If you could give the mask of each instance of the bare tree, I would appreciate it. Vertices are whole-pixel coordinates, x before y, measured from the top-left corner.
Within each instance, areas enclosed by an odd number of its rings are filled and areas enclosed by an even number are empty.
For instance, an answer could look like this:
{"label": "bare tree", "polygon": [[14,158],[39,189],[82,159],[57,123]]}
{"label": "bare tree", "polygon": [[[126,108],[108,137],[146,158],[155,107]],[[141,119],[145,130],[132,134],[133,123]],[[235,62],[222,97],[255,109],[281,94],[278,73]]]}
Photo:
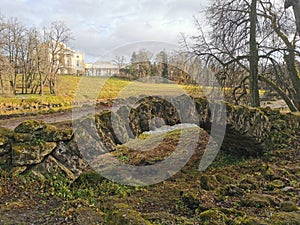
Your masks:
{"label": "bare tree", "polygon": [[33,93],[32,89],[37,79],[37,70],[36,55],[37,53],[36,42],[40,40],[38,40],[38,31],[34,28],[30,28],[32,29],[26,29],[25,36],[25,37],[22,42],[20,50],[20,64],[22,67],[22,79],[21,83],[22,87],[22,94],[26,94],[30,92]]}
{"label": "bare tree", "polygon": [[[288,105],[291,110],[295,111],[300,109],[300,91],[299,89],[300,85],[296,65],[295,53],[298,41],[293,30],[291,28],[291,14],[284,14],[284,9],[277,4],[272,4],[272,0],[258,1],[253,2],[249,0],[237,1],[239,0],[227,0],[225,1],[215,1],[209,8],[207,12],[207,18],[212,28],[212,32],[208,33],[203,32],[200,22],[198,22],[198,29],[201,33],[192,39],[194,43],[192,49],[194,53],[205,60],[209,67],[215,71],[217,77],[224,87],[230,87],[232,100],[238,103],[243,99],[248,96],[249,90],[256,86],[250,83],[255,82],[259,79],[269,85],[278,92]],[[253,99],[253,93],[259,94],[257,89],[251,93],[252,100],[251,103],[255,106]],[[270,77],[270,70],[275,74]],[[285,82],[281,82],[284,75]],[[284,70],[277,68],[287,68]]]}
{"label": "bare tree", "polygon": [[56,76],[63,68],[65,64],[65,54],[68,49],[65,44],[72,38],[70,30],[64,23],[59,21],[53,22],[49,28],[44,28],[42,32],[35,28],[31,28],[29,29],[22,25],[15,17],[5,21],[1,18],[0,29],[0,63],[1,69],[0,84],[3,91],[4,83],[3,85],[4,79],[3,80],[4,71],[6,71],[5,76],[8,77],[10,87],[13,94],[17,94],[20,89],[22,94],[29,93],[38,93],[42,95],[44,92],[44,86],[48,86],[51,94],[55,94],[56,80]]}
{"label": "bare tree", "polygon": [[49,52],[48,57],[49,57],[48,61],[49,65],[44,67],[48,69],[46,73],[45,72],[46,76],[44,81],[44,85],[47,82],[49,86],[51,94],[55,94],[56,84],[56,76],[63,67],[64,63],[64,54],[67,50],[66,45],[72,38],[71,32],[69,28],[61,21],[56,21],[51,24],[50,28],[45,28],[44,31],[44,43],[47,47]]}
{"label": "bare tree", "polygon": [[[4,85],[3,74],[3,70],[5,70],[5,66],[7,61],[5,57],[2,55],[2,51],[0,53],[0,83],[1,93],[3,96],[4,92]],[[4,22],[2,16],[0,19],[0,49],[2,50],[3,44],[4,46],[3,32],[6,28],[6,24]]]}
{"label": "bare tree", "polygon": [[17,78],[18,76],[22,71],[20,60],[21,48],[24,37],[25,27],[15,18],[11,18],[7,23],[7,27],[4,32],[3,37],[5,41],[3,47],[5,56],[6,55],[7,55],[9,62],[12,66],[13,64],[14,72],[10,74],[9,80],[11,89],[14,94],[16,94],[17,90]]}
{"label": "bare tree", "polygon": [[285,0],[284,5],[285,9],[290,8],[288,7],[293,7],[294,14],[296,22],[297,31],[300,36],[300,0]]}
{"label": "bare tree", "polygon": [[125,57],[123,56],[117,56],[119,55],[115,56],[114,61],[113,59],[113,63],[117,66],[118,66],[119,71],[125,64]]}

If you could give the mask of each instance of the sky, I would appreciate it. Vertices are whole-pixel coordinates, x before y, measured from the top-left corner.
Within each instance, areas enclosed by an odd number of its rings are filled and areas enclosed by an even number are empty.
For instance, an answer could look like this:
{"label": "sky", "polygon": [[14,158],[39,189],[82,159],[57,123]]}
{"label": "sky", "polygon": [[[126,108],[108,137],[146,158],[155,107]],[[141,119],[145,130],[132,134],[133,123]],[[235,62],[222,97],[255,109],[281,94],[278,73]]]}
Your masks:
{"label": "sky", "polygon": [[69,45],[76,50],[83,52],[87,61],[95,61],[104,55],[112,51],[128,45],[132,46],[139,42],[141,47],[145,41],[154,41],[158,43],[169,43],[170,45],[178,45],[181,34],[192,35],[196,30],[193,16],[200,16],[199,12],[207,6],[209,0],[109,0],[9,0],[1,0],[0,9],[1,15],[5,18],[15,17],[25,25],[29,27],[33,26],[38,27],[50,26],[51,22],[56,21],[63,21],[71,29],[74,39]]}

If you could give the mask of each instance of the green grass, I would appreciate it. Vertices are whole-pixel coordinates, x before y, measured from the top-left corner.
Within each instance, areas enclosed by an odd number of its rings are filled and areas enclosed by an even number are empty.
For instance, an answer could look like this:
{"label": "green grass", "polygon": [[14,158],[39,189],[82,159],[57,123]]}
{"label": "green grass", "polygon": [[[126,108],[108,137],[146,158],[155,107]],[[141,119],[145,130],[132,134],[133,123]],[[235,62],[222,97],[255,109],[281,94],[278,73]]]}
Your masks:
{"label": "green grass", "polygon": [[[132,96],[149,95],[173,96],[175,95],[188,94],[197,97],[202,96],[201,87],[196,85],[182,85],[162,83],[145,83],[125,80],[117,78],[95,77],[83,77],[64,75],[60,75],[57,80],[56,95],[51,95],[47,92],[49,88],[45,87],[45,94],[42,96],[35,94],[19,94],[15,96],[7,94],[0,97],[0,113],[3,114],[19,113],[31,111],[35,108],[39,111],[38,106],[43,105],[57,105],[62,109],[71,108],[72,102],[84,102],[92,100],[92,101],[97,100],[98,101],[117,98],[127,98]],[[6,110],[10,107],[15,109],[13,110]],[[28,110],[29,106],[32,109]],[[19,93],[22,90],[18,90]]]}

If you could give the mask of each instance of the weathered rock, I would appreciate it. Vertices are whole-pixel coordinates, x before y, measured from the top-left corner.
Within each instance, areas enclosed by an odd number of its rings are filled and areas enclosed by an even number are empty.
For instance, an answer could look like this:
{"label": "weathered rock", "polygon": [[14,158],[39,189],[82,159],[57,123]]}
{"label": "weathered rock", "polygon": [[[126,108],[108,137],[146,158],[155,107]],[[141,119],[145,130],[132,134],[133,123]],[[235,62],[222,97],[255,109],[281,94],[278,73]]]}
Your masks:
{"label": "weathered rock", "polygon": [[[102,143],[106,146],[109,151],[114,151],[118,142],[120,142],[116,137],[116,136],[113,130],[111,120],[112,112],[108,111],[105,111],[95,116],[95,120],[97,128],[98,135]],[[126,132],[126,128],[124,126],[124,132]]]}
{"label": "weathered rock", "polygon": [[290,201],[285,201],[281,203],[281,210],[287,212],[299,211],[299,209],[295,203]]}
{"label": "weathered rock", "polygon": [[271,218],[271,223],[274,225],[300,225],[300,213],[296,212],[277,212],[279,213],[275,213]]}
{"label": "weathered rock", "polygon": [[40,135],[43,140],[50,142],[68,141],[72,139],[73,134],[73,130],[71,129],[59,129],[54,126],[48,125],[43,129],[41,130]]}
{"label": "weathered rock", "polygon": [[13,139],[15,143],[31,142],[32,141],[35,139],[34,135],[30,133],[14,133],[13,135]]}
{"label": "weathered rock", "polygon": [[129,135],[128,135],[126,126],[125,122],[118,114],[111,112],[111,118],[110,116],[111,124],[111,132],[113,133],[116,144],[122,144],[126,143],[129,139]]}
{"label": "weathered rock", "polygon": [[140,120],[139,113],[136,109],[132,109],[130,110],[129,119],[129,128],[132,134],[131,138],[133,138],[137,137],[143,133]]}
{"label": "weathered rock", "polygon": [[190,192],[185,192],[187,193],[183,193],[181,197],[182,201],[183,201],[184,205],[193,210],[196,210],[202,202],[197,197],[194,193]]}
{"label": "weathered rock", "polygon": [[[8,154],[10,151],[10,147],[11,143],[10,138],[12,137],[13,133],[11,130],[4,128],[0,127],[0,162],[2,156]],[[1,161],[0,163],[1,165]]]}
{"label": "weathered rock", "polygon": [[201,176],[200,180],[200,184],[201,188],[202,188],[209,191],[209,190],[213,190],[217,188],[219,185],[219,183],[214,175],[204,175],[202,176]]}
{"label": "weathered rock", "polygon": [[284,192],[291,192],[295,191],[295,188],[293,187],[288,186],[286,187],[285,187],[281,189],[283,193]]}
{"label": "weathered rock", "polygon": [[223,196],[243,196],[245,194],[245,190],[243,189],[238,186],[234,185],[230,184],[232,185],[227,185],[223,188],[220,191],[219,189],[219,193]]}
{"label": "weathered rock", "polygon": [[63,175],[71,181],[75,180],[77,177],[65,166],[57,160],[52,156],[50,155],[51,156],[47,156],[43,162],[33,167],[30,172],[32,174],[35,176],[40,177],[45,177],[53,175]]}
{"label": "weathered rock", "polygon": [[7,154],[1,154],[0,157],[0,166],[3,165],[11,165],[11,162],[12,158],[10,153],[5,153]]}
{"label": "weathered rock", "polygon": [[131,108],[127,106],[123,106],[119,108],[117,112],[116,112],[119,117],[124,121],[125,127],[127,132],[126,132],[129,138],[135,138],[135,136],[132,131],[130,126],[130,122],[129,117]]}
{"label": "weathered rock", "polygon": [[216,173],[216,178],[218,182],[224,185],[231,184],[233,185],[234,184],[237,182],[236,180],[230,177],[220,173],[218,173],[217,175]]}
{"label": "weathered rock", "polygon": [[155,118],[152,118],[150,122],[149,127],[150,130],[154,130],[161,127],[165,125],[165,123],[163,119],[158,117],[153,117]]}
{"label": "weathered rock", "polygon": [[281,114],[279,110],[275,110],[268,108],[264,108],[266,109],[261,109],[268,117],[271,124],[271,127],[268,138],[265,142],[264,144],[264,148],[282,148],[288,146],[291,142],[295,136],[296,133],[299,128],[300,116],[296,114],[288,113],[282,113]]}
{"label": "weathered rock", "polygon": [[247,216],[248,217],[238,217],[234,219],[233,224],[234,225],[269,225],[269,224],[256,218]]}
{"label": "weathered rock", "polygon": [[[78,155],[83,159],[87,161],[87,162],[91,162],[97,158],[97,157],[106,153],[109,152],[109,148],[106,147],[103,142],[99,139],[98,134],[92,135],[83,127],[77,129],[72,141],[69,142],[68,145],[73,152]],[[93,132],[97,133],[97,130]]]}
{"label": "weathered rock", "polygon": [[10,148],[8,146],[4,145],[5,146],[1,146],[0,149],[0,158],[2,154],[3,155],[4,155],[10,152]]}
{"label": "weathered rock", "polygon": [[245,190],[257,190],[258,186],[258,184],[257,184],[255,179],[251,176],[249,175],[247,176],[240,181],[239,186],[241,188]]}
{"label": "weathered rock", "polygon": [[47,142],[39,144],[35,144],[28,142],[24,142],[26,143],[17,143],[12,145],[12,165],[17,166],[21,166],[28,165],[37,164],[42,162],[45,156],[49,155],[54,149],[56,147],[56,143],[52,142]]}
{"label": "weathered rock", "polygon": [[9,174],[13,175],[11,176],[16,176],[21,174],[27,170],[27,166],[20,166],[16,167],[13,167],[9,169]]}
{"label": "weathered rock", "polygon": [[143,218],[140,213],[132,209],[132,208],[127,205],[123,203],[118,203],[120,204],[115,204],[113,208],[108,214],[107,224],[110,225],[122,225],[126,224],[137,225],[151,225],[151,223]]}
{"label": "weathered rock", "polygon": [[172,104],[175,108],[180,118],[180,123],[184,123],[199,124],[199,115],[196,109],[196,105],[192,98],[190,96],[186,95],[182,95],[180,96],[179,96],[170,100]]}
{"label": "weathered rock", "polygon": [[35,131],[42,129],[46,127],[46,123],[42,121],[30,120],[26,120],[16,127],[14,130],[17,133],[33,133]]}
{"label": "weathered rock", "polygon": [[263,112],[258,109],[245,107],[246,106],[234,106],[230,104],[226,104],[227,108],[227,125],[225,139],[224,137],[223,149],[232,153],[236,155],[250,155],[254,156],[258,155],[262,155],[265,150],[263,144],[267,139],[271,128],[270,122],[268,118]]}
{"label": "weathered rock", "polygon": [[81,159],[79,155],[78,155],[73,151],[63,142],[59,142],[57,146],[52,153],[52,154],[55,158],[72,172],[76,177],[80,175],[85,168],[87,167],[87,163],[82,159]]}
{"label": "weathered rock", "polygon": [[[105,115],[104,117],[108,118],[110,113],[111,112],[105,111],[104,112],[100,114],[95,116],[95,118],[91,117],[88,117],[76,122],[74,126],[75,130],[75,136],[76,140],[82,148],[85,144],[87,144],[94,150],[96,150],[95,154],[98,155],[102,152],[107,152],[115,150],[116,146],[116,144],[113,136],[110,132],[110,130],[107,125],[106,122],[102,122],[100,118],[102,114],[106,114]],[[101,143],[101,149],[97,147],[99,146],[91,147],[97,142]],[[88,145],[86,148],[88,149]],[[84,149],[80,149],[80,151],[82,150]],[[89,142],[90,140],[91,144]],[[104,147],[102,147],[103,144]]]}
{"label": "weathered rock", "polygon": [[247,196],[241,200],[242,204],[246,206],[253,207],[261,208],[263,207],[278,206],[278,201],[273,196],[265,194],[260,194],[254,193]]}
{"label": "weathered rock", "polygon": [[201,213],[200,214],[199,216],[201,224],[206,225],[226,225],[228,221],[228,219],[225,214],[217,209],[209,209],[211,210],[207,210]]}
{"label": "weathered rock", "polygon": [[210,129],[210,125],[211,121],[210,117],[211,115],[211,110],[210,110],[208,101],[204,98],[198,98],[196,99],[195,100],[196,110],[199,116],[199,123],[200,127],[201,127],[206,130]]}
{"label": "weathered rock", "polygon": [[277,180],[272,180],[274,181],[270,182],[269,186],[272,188],[282,188],[286,185],[285,184],[283,181],[276,179]]}
{"label": "weathered rock", "polygon": [[[79,120],[74,127],[76,131],[75,136],[72,129],[59,129],[41,121],[31,120],[26,121],[15,128],[15,132],[0,127],[0,165],[9,164],[16,166],[32,166],[43,162],[45,157],[51,154],[54,148],[58,145],[53,155],[76,177],[82,172],[84,163],[81,158],[96,165],[99,159],[106,165],[111,158],[107,157],[107,153],[116,151],[117,145],[126,143],[130,138],[134,138],[144,132],[164,124],[173,125],[184,122],[200,124],[208,133],[210,130],[212,115],[222,110],[222,102],[209,103],[206,99],[195,99],[192,103],[190,97],[183,95],[174,98],[168,97],[153,97],[145,96],[138,101],[136,108],[122,107],[116,112],[105,111],[93,117],[92,116]],[[227,118],[218,118],[217,123],[224,124],[225,119],[227,124],[225,140],[222,149],[233,154],[247,156],[247,155],[256,156],[261,154],[276,146],[285,145],[291,141],[293,136],[299,127],[299,116],[292,114],[281,114],[277,111],[250,108],[243,106],[234,106],[227,103]],[[232,180],[212,175],[206,175],[201,178],[201,187],[206,190],[214,190],[222,184],[226,185],[226,195],[243,195],[244,191],[257,189],[257,184],[248,179],[242,180],[239,184],[235,183],[231,185]],[[259,166],[257,171],[253,167],[253,171],[261,173],[269,182],[265,187],[272,189],[280,189],[287,185],[298,187],[293,184],[298,177],[297,172],[292,172],[294,176],[283,180],[289,173],[289,171],[283,172],[265,165]],[[164,147],[167,151],[163,154],[156,154],[155,151],[137,155],[141,161],[135,161],[129,157],[134,164],[141,165],[149,165],[161,161],[172,152],[177,140],[164,139],[165,143]],[[188,163],[193,163],[193,167],[185,166],[183,170],[193,169],[203,155],[203,146],[206,146],[208,134],[203,132],[199,135],[203,138],[198,140],[198,146],[201,145]],[[183,139],[193,139],[194,135]],[[283,149],[280,156],[285,157]],[[97,165],[100,169],[104,165]],[[158,167],[158,171],[163,169]],[[149,156],[153,158],[148,160]]]}
{"label": "weathered rock", "polygon": [[130,123],[130,127],[134,135],[137,136],[141,134],[142,132],[150,130],[150,125],[153,118],[161,118],[166,125],[174,125],[180,123],[180,119],[179,114],[176,109],[171,102],[159,97],[145,97],[138,102],[139,105],[134,109],[132,109],[129,117]]}
{"label": "weathered rock", "polygon": [[5,136],[0,134],[0,147],[2,147],[8,143],[8,138]]}

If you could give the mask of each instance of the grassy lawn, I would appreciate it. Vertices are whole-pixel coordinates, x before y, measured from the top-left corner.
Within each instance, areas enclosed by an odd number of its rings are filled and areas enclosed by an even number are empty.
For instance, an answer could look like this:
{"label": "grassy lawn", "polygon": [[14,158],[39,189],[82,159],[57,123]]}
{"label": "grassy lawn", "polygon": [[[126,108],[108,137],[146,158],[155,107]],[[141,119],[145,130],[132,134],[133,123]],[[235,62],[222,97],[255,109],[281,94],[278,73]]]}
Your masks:
{"label": "grassy lawn", "polygon": [[49,88],[45,87],[45,94],[42,96],[35,94],[36,95],[28,94],[19,94],[15,96],[8,95],[4,96],[0,96],[0,114],[22,113],[24,111],[28,111],[36,109],[40,110],[39,106],[44,105],[54,105],[53,110],[57,107],[65,109],[70,108],[73,102],[83,102],[91,100],[97,100],[98,101],[117,98],[127,98],[132,96],[149,95],[159,95],[163,96],[167,95],[169,96],[180,95],[185,93],[197,97],[202,95],[201,87],[196,85],[182,85],[163,83],[145,83],[125,80],[117,78],[95,77],[80,77],[76,76],[60,75],[57,81],[57,95],[51,95],[47,92]]}

